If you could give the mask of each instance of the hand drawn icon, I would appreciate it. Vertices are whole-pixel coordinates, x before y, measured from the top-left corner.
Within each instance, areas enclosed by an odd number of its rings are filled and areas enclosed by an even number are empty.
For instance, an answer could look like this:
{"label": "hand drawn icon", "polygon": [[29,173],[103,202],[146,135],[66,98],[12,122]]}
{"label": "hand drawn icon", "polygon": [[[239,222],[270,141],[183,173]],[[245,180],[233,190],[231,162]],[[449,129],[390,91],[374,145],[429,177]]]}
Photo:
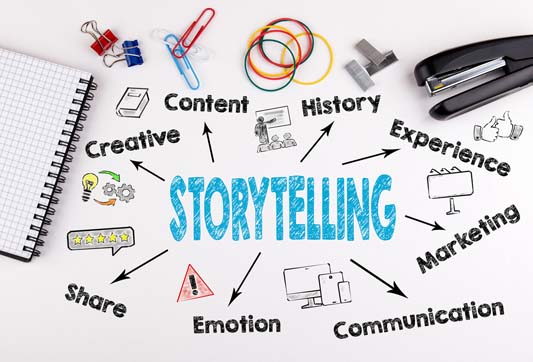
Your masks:
{"label": "hand drawn icon", "polygon": [[214,295],[212,291],[192,266],[193,265],[189,264],[186,272],[178,295],[177,302],[180,302],[195,299],[206,297]]}
{"label": "hand drawn icon", "polygon": [[350,283],[344,280],[343,272],[331,272],[331,268],[329,263],[292,268],[288,268],[283,271],[286,294],[288,301],[303,300],[307,300],[307,303],[301,307],[303,309],[351,302],[351,296]]}
{"label": "hand drawn icon", "polygon": [[269,136],[268,130],[271,129],[281,127],[287,127],[291,125],[290,115],[288,106],[284,106],[258,111],[256,113],[256,123],[254,131],[256,136],[259,138],[259,144],[257,148],[257,153],[286,148],[293,147],[297,145],[296,141],[292,137],[291,133],[283,133],[283,142],[278,135]]}
{"label": "hand drawn icon", "polygon": [[503,116],[503,118],[496,118],[494,115],[488,123],[483,126],[475,125],[474,128],[474,138],[476,141],[483,140],[489,142],[494,142],[498,138],[508,138],[512,140],[517,140],[523,132],[523,126],[515,124],[514,125],[509,115],[510,111],[506,111]]}
{"label": "hand drawn icon", "polygon": [[69,231],[67,235],[67,245],[70,250],[106,249],[111,247],[113,256],[121,249],[125,247],[131,247],[135,245],[134,229],[131,227],[114,227],[112,228],[89,229],[83,230],[77,230]]}
{"label": "hand drawn icon", "polygon": [[118,103],[116,107],[116,111],[117,115],[121,117],[136,118],[140,118],[149,101],[148,88],[144,88],[128,87],[125,91]]}
{"label": "hand drawn icon", "polygon": [[[120,182],[121,179],[119,174],[115,172],[106,170],[102,170],[98,174],[107,175],[112,179],[102,186],[103,195],[107,196],[109,198],[105,201],[101,201],[95,198],[93,199],[97,204],[105,206],[114,206],[118,200],[122,202],[128,203],[135,198],[135,190],[131,184],[122,183],[122,185],[116,184],[112,181]],[[97,175],[90,173],[92,174],[86,174],[84,177],[84,181],[87,175],[92,175],[94,176],[89,176],[90,180],[93,180],[91,185],[97,186],[94,183],[94,178],[98,179]],[[90,191],[87,195],[87,200],[84,199],[84,202],[88,200],[90,196]],[[85,191],[84,196],[85,198]]]}
{"label": "hand drawn icon", "polygon": [[428,194],[430,199],[449,198],[450,210],[445,214],[452,215],[460,213],[460,211],[455,209],[454,197],[469,196],[473,194],[474,190],[472,173],[469,171],[461,171],[456,167],[452,167],[451,171],[443,167],[440,172],[434,169],[430,169],[430,173],[427,177],[427,182]]}
{"label": "hand drawn icon", "polygon": [[98,176],[92,173],[86,173],[82,178],[82,184],[83,188],[82,201],[87,202],[90,198],[92,192],[97,185],[98,183]]}

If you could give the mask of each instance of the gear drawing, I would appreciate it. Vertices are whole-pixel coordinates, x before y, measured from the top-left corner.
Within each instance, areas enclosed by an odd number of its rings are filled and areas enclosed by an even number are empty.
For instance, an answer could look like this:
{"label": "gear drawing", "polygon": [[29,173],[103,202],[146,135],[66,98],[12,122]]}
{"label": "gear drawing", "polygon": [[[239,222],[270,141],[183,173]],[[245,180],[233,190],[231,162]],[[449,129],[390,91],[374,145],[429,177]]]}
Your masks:
{"label": "gear drawing", "polygon": [[102,187],[104,195],[108,196],[112,196],[116,194],[117,192],[116,187],[115,185],[108,182]]}
{"label": "gear drawing", "polygon": [[134,195],[135,191],[132,186],[133,185],[122,184],[122,186],[118,187],[116,190],[116,194],[120,201],[123,201],[127,203],[131,200],[134,199]]}

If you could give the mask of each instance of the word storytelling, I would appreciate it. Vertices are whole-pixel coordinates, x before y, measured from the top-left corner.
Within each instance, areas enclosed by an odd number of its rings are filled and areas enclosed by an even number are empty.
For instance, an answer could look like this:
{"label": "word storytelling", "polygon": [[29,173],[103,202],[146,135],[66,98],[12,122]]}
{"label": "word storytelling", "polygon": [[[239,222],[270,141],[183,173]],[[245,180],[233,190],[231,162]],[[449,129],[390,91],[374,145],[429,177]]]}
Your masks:
{"label": "word storytelling", "polygon": [[[380,240],[390,240],[393,234],[396,220],[396,208],[394,204],[386,204],[381,207],[383,192],[391,190],[392,178],[388,175],[380,175],[371,187],[371,181],[366,177],[357,182],[352,178],[338,178],[331,183],[335,185],[335,195],[330,192],[330,179],[325,177],[318,181],[311,177],[298,176],[263,178],[259,181],[255,177],[231,179],[230,189],[221,178],[215,177],[207,182],[203,177],[191,177],[186,180],[180,176],[175,176],[170,187],[170,199],[176,215],[170,222],[170,230],[175,240],[180,241],[186,236],[192,219],[192,232],[194,240],[200,240],[204,229],[215,241],[222,238],[231,226],[232,240],[251,239],[250,227],[255,226],[255,240],[263,239],[263,216],[268,213],[271,218],[265,225],[275,225],[276,240],[281,240],[285,238],[287,230],[284,226],[284,220],[288,217],[288,237],[292,240],[355,240],[356,221],[362,240],[369,240],[371,225]],[[250,213],[255,216],[254,223],[249,222]],[[315,191],[315,183],[321,184],[320,191]],[[320,216],[315,216],[315,209],[322,211]]]}

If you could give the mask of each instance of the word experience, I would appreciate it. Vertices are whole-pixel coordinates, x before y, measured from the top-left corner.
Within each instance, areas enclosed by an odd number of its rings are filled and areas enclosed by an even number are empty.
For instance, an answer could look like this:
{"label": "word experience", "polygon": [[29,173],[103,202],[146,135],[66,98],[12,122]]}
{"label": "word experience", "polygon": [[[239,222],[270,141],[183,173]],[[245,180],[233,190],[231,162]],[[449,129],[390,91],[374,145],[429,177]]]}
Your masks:
{"label": "word experience", "polygon": [[504,213],[497,213],[492,218],[486,215],[484,220],[482,219],[479,220],[479,227],[472,227],[469,231],[462,234],[462,236],[458,233],[455,234],[455,239],[449,243],[437,249],[434,256],[429,250],[425,255],[425,259],[419,257],[416,259],[422,274],[426,273],[427,269],[431,269],[435,266],[439,266],[439,261],[442,262],[447,260],[458,253],[454,248],[456,246],[460,246],[461,250],[466,248],[481,240],[483,236],[483,233],[488,236],[493,231],[495,231],[507,223],[514,224],[520,220],[520,214],[516,206],[513,204],[504,210]]}
{"label": "word experience", "polygon": [[471,305],[464,303],[463,307],[453,308],[449,310],[440,310],[433,314],[433,308],[428,308],[428,313],[412,314],[409,316],[398,317],[381,321],[380,320],[362,323],[355,323],[351,324],[347,327],[347,323],[343,321],[336,323],[333,330],[336,337],[340,339],[345,339],[350,336],[354,337],[365,336],[369,334],[382,333],[399,330],[417,328],[438,324],[444,324],[451,322],[467,321],[471,319],[476,319],[480,316],[485,318],[500,315],[504,315],[504,307],[501,302],[497,302],[490,304],[483,304],[476,306],[475,302],[471,302]]}
{"label": "word experience", "polygon": [[[358,183],[352,178],[336,178],[336,193],[330,194],[330,178],[322,178],[320,195],[315,194],[315,179],[298,176],[263,178],[258,182],[254,177],[232,179],[229,191],[223,180],[217,177],[206,182],[203,177],[191,177],[186,181],[180,176],[175,176],[170,187],[170,199],[177,216],[170,221],[170,230],[175,240],[180,241],[186,236],[191,220],[194,240],[201,240],[202,222],[211,237],[217,241],[224,236],[230,226],[233,240],[250,239],[250,227],[255,225],[255,240],[263,239],[263,210],[275,210],[275,215],[271,213],[272,221],[267,225],[275,225],[277,240],[283,240],[285,235],[284,220],[288,214],[289,223],[288,235],[291,240],[341,240],[345,238],[351,241],[355,238],[355,220],[363,240],[369,240],[371,224],[379,239],[390,240],[394,231],[396,219],[396,208],[394,204],[386,204],[381,211],[380,204],[383,191],[391,191],[392,178],[388,175],[380,175],[371,188],[369,178],[364,178]],[[253,224],[249,223],[247,213],[252,214],[252,205],[255,219]],[[315,209],[322,211],[320,216],[315,216]],[[387,222],[383,225],[380,214]]]}
{"label": "word experience", "polygon": [[333,100],[323,100],[319,97],[317,97],[308,101],[302,99],[302,112],[304,117],[309,116],[309,112],[313,116],[325,114],[341,113],[341,110],[346,112],[359,111],[363,110],[363,102],[368,101],[368,104],[365,104],[365,108],[372,107],[372,113],[377,113],[381,96],[377,94],[374,98],[368,97],[346,98],[342,100],[337,96],[334,96]]}
{"label": "word experience", "polygon": [[167,109],[171,111],[178,111],[176,110],[189,111],[212,112],[213,108],[217,112],[222,113],[226,112],[233,113],[231,112],[240,113],[247,113],[249,101],[247,96],[243,96],[242,100],[236,99],[213,99],[212,95],[209,95],[205,98],[195,98],[183,97],[178,100],[178,93],[171,93],[166,96],[164,101]]}
{"label": "word experience", "polygon": [[[390,130],[390,135],[406,141],[412,144],[412,148],[423,147],[427,146],[431,151],[438,152],[445,156],[450,148],[451,157],[462,161],[486,170],[490,172],[495,172],[501,176],[507,176],[511,170],[510,164],[504,162],[499,163],[498,160],[492,157],[485,157],[482,153],[473,152],[467,148],[461,148],[461,142],[457,141],[456,143],[443,141],[437,137],[431,137],[425,133],[411,129],[405,126],[403,121],[395,119]],[[399,133],[403,128],[403,134]]]}
{"label": "word experience", "polygon": [[180,132],[172,128],[171,130],[158,133],[156,132],[152,133],[150,129],[145,132],[140,132],[138,136],[129,137],[124,140],[126,141],[116,140],[109,142],[102,142],[97,147],[98,141],[95,140],[88,142],[85,148],[87,155],[92,158],[105,157],[108,149],[113,153],[118,154],[122,153],[124,150],[131,151],[153,147],[156,145],[163,146],[166,140],[170,143],[177,143],[180,139]]}

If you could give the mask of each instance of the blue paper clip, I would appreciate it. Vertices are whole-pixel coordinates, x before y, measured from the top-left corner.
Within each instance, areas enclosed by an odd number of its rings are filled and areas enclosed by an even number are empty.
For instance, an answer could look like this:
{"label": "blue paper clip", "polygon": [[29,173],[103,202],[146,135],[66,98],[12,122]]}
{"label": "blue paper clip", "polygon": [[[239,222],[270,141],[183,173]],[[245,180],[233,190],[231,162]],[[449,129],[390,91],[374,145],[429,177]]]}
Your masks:
{"label": "blue paper clip", "polygon": [[[179,59],[173,55],[172,48],[169,44],[168,40],[171,39],[177,44],[179,42],[179,38],[173,34],[168,34],[164,39],[166,46],[174,62],[180,73],[184,78],[186,83],[191,90],[197,90],[200,86],[200,82],[197,75],[188,59],[185,55]],[[180,45],[177,49],[178,52],[183,53],[184,49]],[[191,84],[191,78],[194,77],[194,82],[196,85]],[[185,64],[182,67],[182,61]],[[189,77],[188,75],[192,74],[192,77]]]}

